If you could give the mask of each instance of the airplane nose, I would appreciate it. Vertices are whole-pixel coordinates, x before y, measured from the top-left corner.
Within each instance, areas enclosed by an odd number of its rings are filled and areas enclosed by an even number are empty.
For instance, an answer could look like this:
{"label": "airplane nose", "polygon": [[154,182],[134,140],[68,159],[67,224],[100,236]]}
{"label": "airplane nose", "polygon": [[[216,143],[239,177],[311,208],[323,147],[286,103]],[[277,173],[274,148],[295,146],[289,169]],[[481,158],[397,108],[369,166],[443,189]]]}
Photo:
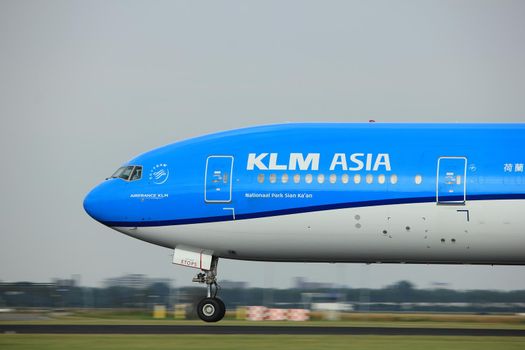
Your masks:
{"label": "airplane nose", "polygon": [[88,193],[84,199],[83,204],[84,209],[88,215],[97,221],[101,221],[102,212],[101,211],[101,205],[100,190],[98,185]]}
{"label": "airplane nose", "polygon": [[83,203],[83,207],[87,214],[97,221],[105,225],[115,222],[121,222],[129,212],[126,200],[129,195],[124,186],[128,185],[122,181],[113,181],[109,180],[101,183],[90,191],[85,197]]}

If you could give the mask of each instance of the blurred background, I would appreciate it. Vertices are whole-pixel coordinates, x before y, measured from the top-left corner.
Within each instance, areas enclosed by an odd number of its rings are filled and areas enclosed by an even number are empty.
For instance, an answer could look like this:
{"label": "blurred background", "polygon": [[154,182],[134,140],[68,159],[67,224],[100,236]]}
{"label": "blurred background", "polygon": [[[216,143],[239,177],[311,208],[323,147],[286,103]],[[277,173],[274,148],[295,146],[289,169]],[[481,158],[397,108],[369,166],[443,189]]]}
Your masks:
{"label": "blurred background", "polygon": [[[250,319],[249,310],[265,309],[257,320],[271,319],[271,312],[295,310],[306,310],[308,319],[319,320],[334,320],[349,319],[357,314],[370,313],[390,314],[394,313],[425,314],[433,313],[486,315],[492,314],[525,316],[525,290],[513,291],[480,290],[456,291],[438,283],[431,289],[417,289],[410,281],[401,281],[380,289],[354,288],[328,283],[311,282],[298,277],[290,288],[282,289],[253,287],[243,281],[233,281],[223,280],[220,284],[220,296],[225,302],[228,309],[227,318]],[[204,288],[192,287],[177,287],[175,281],[167,279],[156,279],[140,274],[129,274],[105,280],[102,287],[85,287],[78,284],[79,275],[69,279],[58,279],[48,283],[36,283],[24,282],[0,284],[0,320],[24,320],[24,314],[31,319],[48,318],[50,311],[78,315],[94,315],[93,309],[106,309],[107,315],[124,316],[187,319],[197,319],[195,306],[205,294]],[[24,312],[13,318],[12,312],[16,310]],[[9,315],[2,318],[1,312]],[[99,317],[105,314],[94,314]]]}
{"label": "blurred background", "polygon": [[[186,138],[226,129],[270,123],[309,121],[338,122],[500,122],[525,122],[525,3],[521,1],[222,1],[0,1],[0,156],[2,160],[2,180],[0,184],[0,306],[5,307],[91,307],[144,308],[190,303],[204,288],[191,289],[194,270],[171,265],[171,251],[129,238],[99,224],[85,214],[81,204],[86,193],[130,158],[149,149]],[[478,312],[523,312],[525,267],[267,263],[221,260],[219,266],[221,293],[228,305],[299,306],[337,302],[349,310],[444,310]]]}

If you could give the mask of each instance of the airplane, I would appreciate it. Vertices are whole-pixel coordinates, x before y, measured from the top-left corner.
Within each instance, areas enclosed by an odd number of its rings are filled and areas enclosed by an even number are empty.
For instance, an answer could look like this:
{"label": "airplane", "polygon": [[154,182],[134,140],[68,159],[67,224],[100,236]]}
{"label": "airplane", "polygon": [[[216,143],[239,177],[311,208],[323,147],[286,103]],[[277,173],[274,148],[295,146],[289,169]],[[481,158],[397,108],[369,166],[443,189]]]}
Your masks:
{"label": "airplane", "polygon": [[367,123],[288,123],[252,127],[220,132],[180,141],[142,154],[124,164],[111,176],[88,193],[83,204],[86,212],[95,220],[121,233],[173,250],[173,263],[200,270],[192,281],[207,285],[207,296],[197,304],[197,313],[204,322],[216,322],[223,318],[226,310],[224,303],[217,296],[217,266],[219,258],[279,262],[479,264],[525,265],[525,124],[413,124]]}

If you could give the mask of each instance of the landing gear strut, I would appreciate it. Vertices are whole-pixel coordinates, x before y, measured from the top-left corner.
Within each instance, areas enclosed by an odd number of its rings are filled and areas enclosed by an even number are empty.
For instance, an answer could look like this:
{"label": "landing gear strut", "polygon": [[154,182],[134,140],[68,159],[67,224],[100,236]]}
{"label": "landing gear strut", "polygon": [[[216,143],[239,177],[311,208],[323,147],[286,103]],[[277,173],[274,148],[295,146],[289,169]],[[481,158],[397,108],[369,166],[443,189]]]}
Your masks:
{"label": "landing gear strut", "polygon": [[212,259],[210,270],[199,273],[193,278],[193,282],[204,283],[207,285],[207,297],[202,299],[197,306],[197,313],[200,319],[206,322],[215,322],[219,321],[224,317],[226,309],[223,301],[216,297],[219,287],[217,283],[217,270],[218,258],[214,256]]}

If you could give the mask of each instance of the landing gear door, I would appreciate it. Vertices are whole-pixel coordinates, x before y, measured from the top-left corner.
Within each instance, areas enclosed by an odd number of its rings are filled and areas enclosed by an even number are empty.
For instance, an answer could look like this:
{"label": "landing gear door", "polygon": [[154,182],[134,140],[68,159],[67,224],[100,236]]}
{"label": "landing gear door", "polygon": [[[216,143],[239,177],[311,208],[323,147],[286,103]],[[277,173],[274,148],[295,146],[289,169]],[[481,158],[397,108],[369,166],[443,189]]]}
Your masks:
{"label": "landing gear door", "polygon": [[436,196],[437,204],[464,204],[466,200],[466,176],[467,158],[463,157],[441,157],[438,159],[437,172],[437,177]]}
{"label": "landing gear door", "polygon": [[233,163],[234,159],[233,156],[209,156],[206,161],[205,186],[205,203],[229,203],[232,199],[232,179]]}

